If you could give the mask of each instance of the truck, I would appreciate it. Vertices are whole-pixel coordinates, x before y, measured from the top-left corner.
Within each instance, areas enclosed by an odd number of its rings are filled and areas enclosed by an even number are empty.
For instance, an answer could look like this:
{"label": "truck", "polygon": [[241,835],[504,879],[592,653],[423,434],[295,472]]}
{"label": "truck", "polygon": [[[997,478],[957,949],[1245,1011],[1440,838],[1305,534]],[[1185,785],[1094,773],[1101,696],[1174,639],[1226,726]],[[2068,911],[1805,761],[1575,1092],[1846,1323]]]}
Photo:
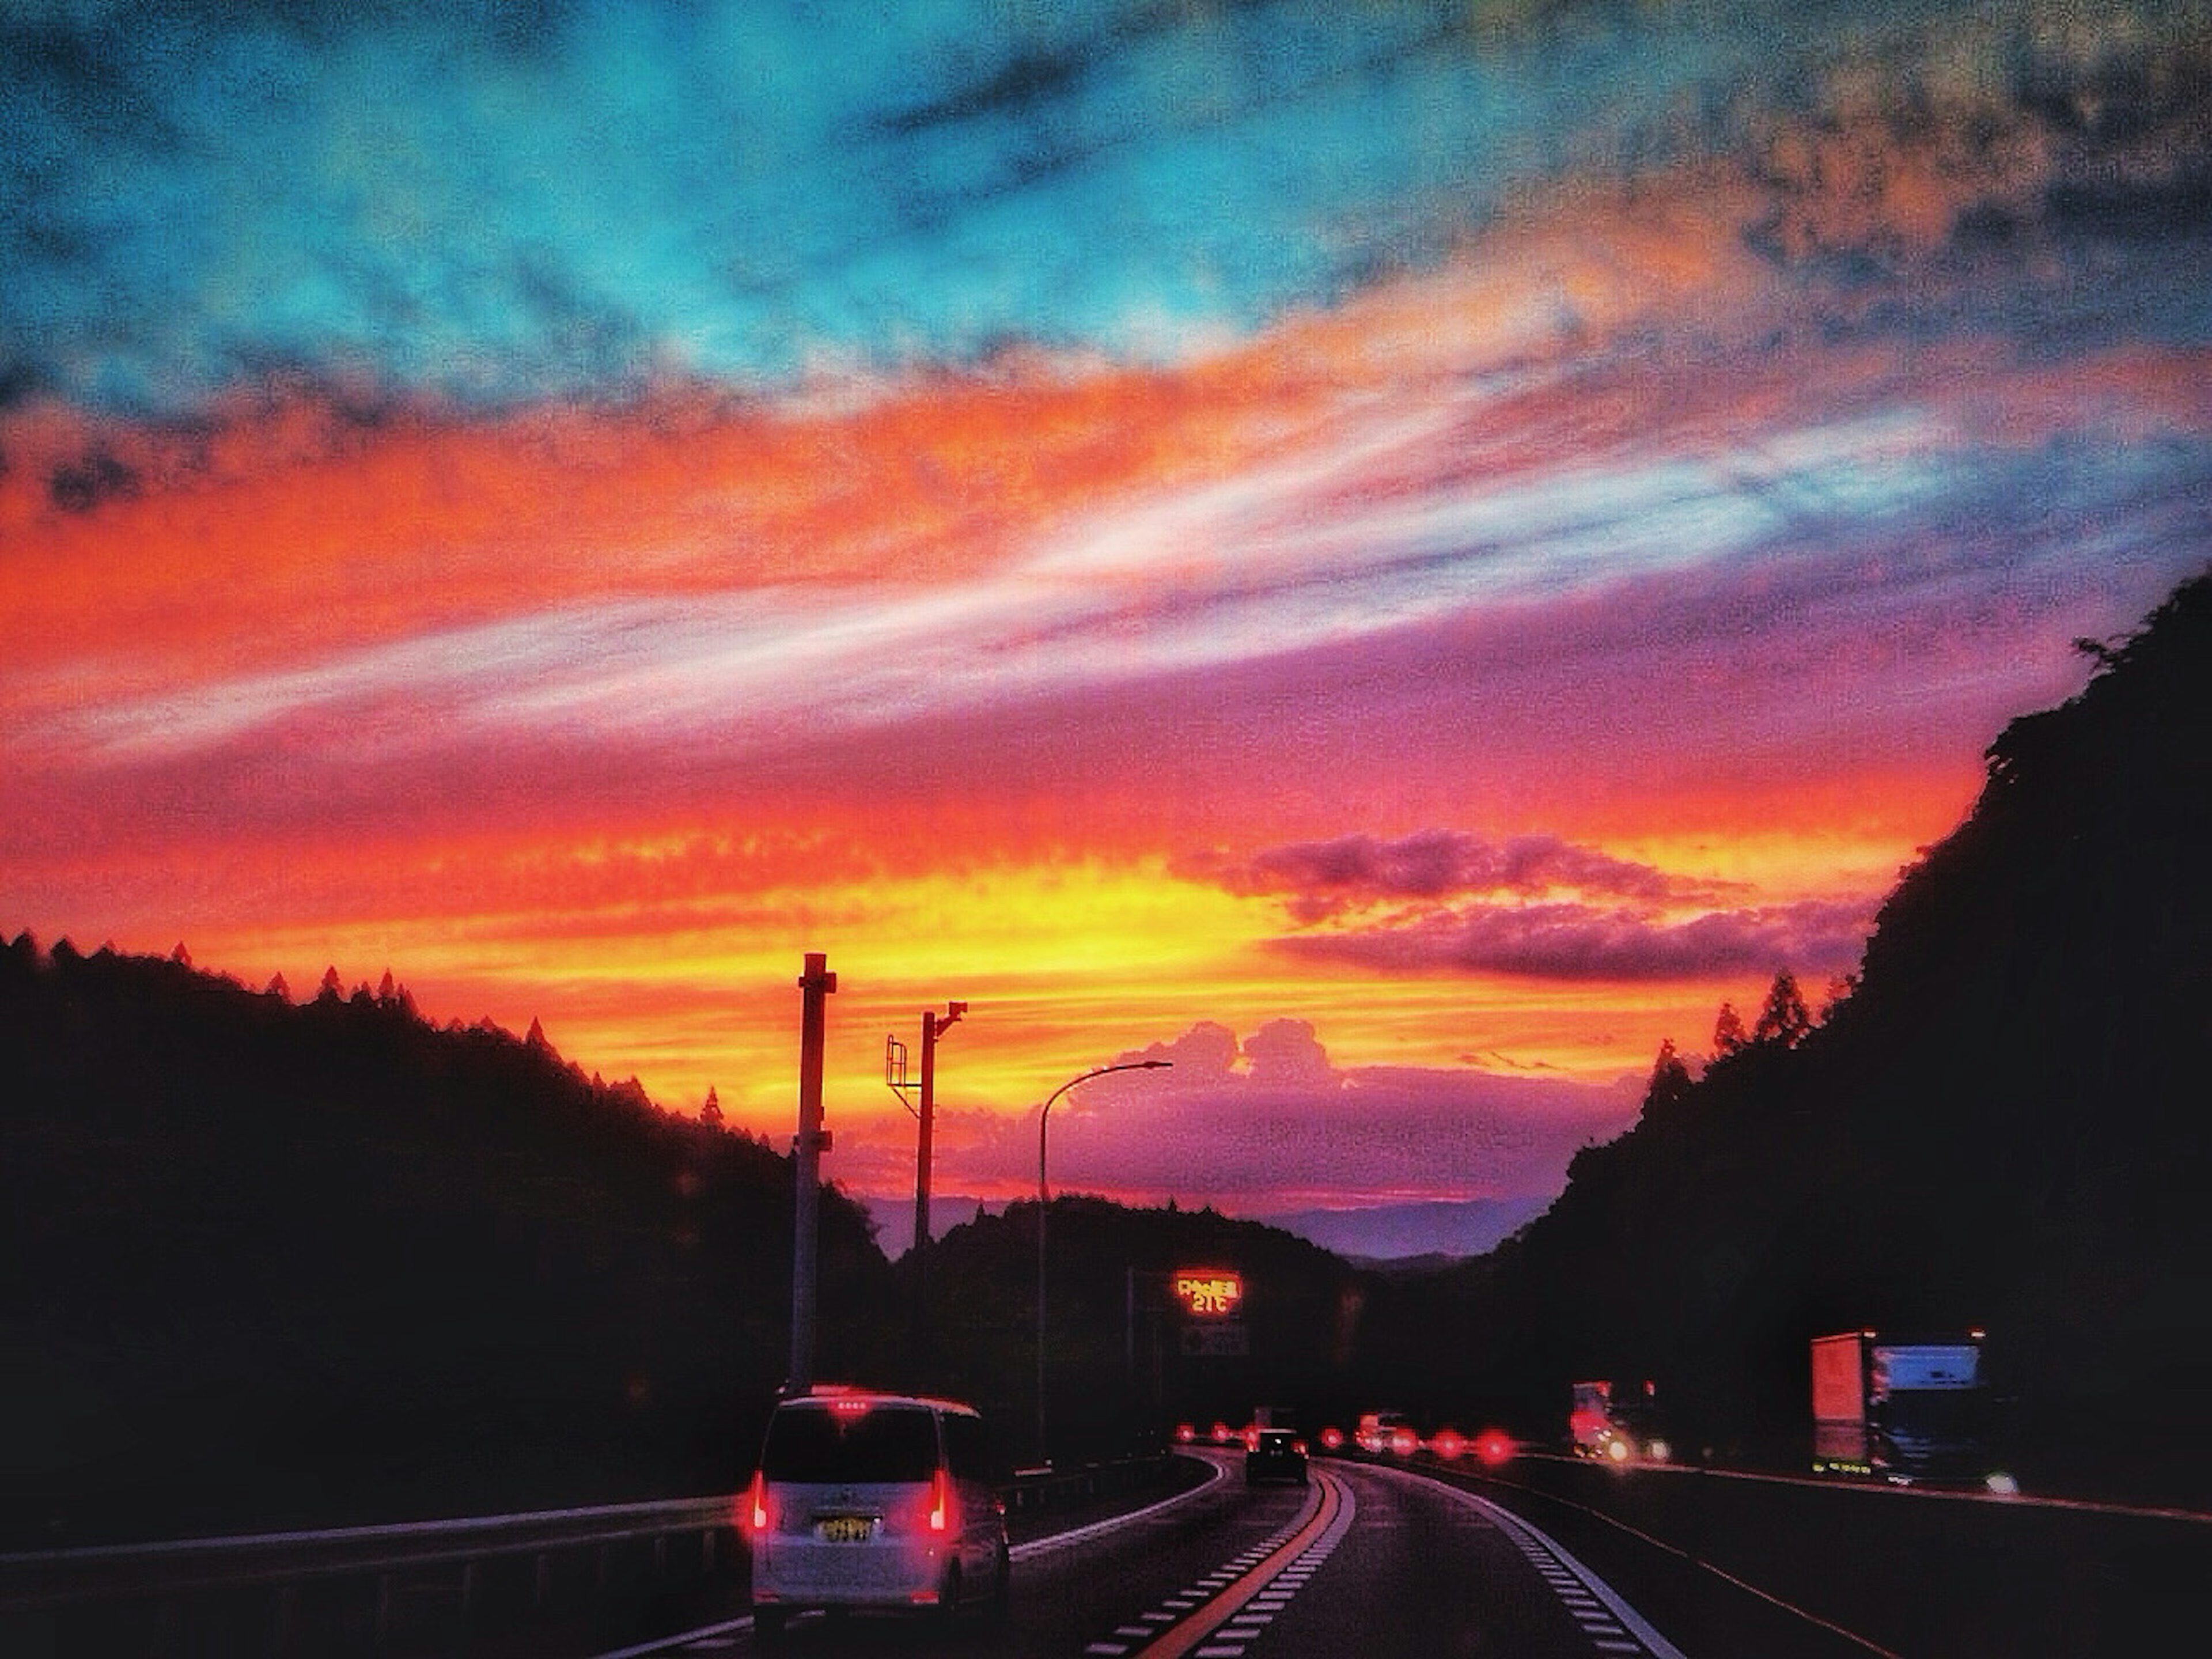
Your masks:
{"label": "truck", "polygon": [[1572,1383],[1569,1426],[1572,1450],[1577,1455],[1615,1464],[1668,1462],[1673,1452],[1660,1426],[1655,1383],[1646,1379],[1638,1385],[1620,1385],[1610,1380],[1589,1380]]}
{"label": "truck", "polygon": [[1373,1455],[1389,1454],[1402,1456],[1410,1455],[1418,1447],[1419,1440],[1406,1413],[1394,1410],[1382,1410],[1361,1414],[1354,1441],[1361,1450]]}
{"label": "truck", "polygon": [[1990,1476],[1990,1396],[1983,1360],[1984,1331],[1977,1328],[1949,1335],[1893,1335],[1869,1328],[1814,1338],[1811,1342],[1811,1389],[1814,1431],[1812,1468],[1816,1474],[1872,1476],[1902,1484],[1929,1480],[1983,1480]]}

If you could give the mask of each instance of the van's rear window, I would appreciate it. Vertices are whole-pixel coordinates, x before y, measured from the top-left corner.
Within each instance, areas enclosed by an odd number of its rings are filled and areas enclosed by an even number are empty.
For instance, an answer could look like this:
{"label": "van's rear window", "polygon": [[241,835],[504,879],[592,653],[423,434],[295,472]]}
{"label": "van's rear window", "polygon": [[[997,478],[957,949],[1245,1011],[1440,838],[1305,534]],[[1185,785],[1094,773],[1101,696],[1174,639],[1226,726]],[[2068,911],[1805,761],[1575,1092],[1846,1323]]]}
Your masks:
{"label": "van's rear window", "polygon": [[783,1406],[773,1415],[763,1454],[762,1470],[769,1480],[803,1483],[913,1482],[929,1480],[938,1466],[938,1451],[932,1412],[917,1407],[885,1405],[859,1411],[807,1404]]}

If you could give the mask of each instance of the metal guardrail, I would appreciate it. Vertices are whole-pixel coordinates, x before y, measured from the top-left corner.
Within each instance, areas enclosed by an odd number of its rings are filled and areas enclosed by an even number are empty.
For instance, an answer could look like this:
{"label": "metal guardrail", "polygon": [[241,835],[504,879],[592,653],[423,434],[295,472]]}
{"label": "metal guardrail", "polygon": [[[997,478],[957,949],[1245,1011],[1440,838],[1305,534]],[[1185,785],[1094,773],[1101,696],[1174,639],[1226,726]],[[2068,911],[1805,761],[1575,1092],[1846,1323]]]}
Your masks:
{"label": "metal guardrail", "polygon": [[428,1522],[218,1537],[0,1554],[0,1612],[17,1612],[97,1600],[151,1598],[338,1576],[368,1576],[520,1554],[544,1553],[638,1540],[696,1534],[708,1540],[731,1525],[734,1497],[722,1496]]}
{"label": "metal guardrail", "polygon": [[[252,1648],[276,1654],[301,1649],[302,1598],[337,1590],[350,1605],[346,1626],[359,1638],[348,1644],[378,1652],[407,1620],[401,1602],[432,1588],[447,1619],[465,1628],[483,1601],[498,1601],[507,1614],[536,1612],[584,1575],[595,1592],[608,1589],[611,1558],[628,1571],[646,1570],[641,1551],[650,1547],[652,1579],[678,1576],[697,1583],[739,1569],[744,1552],[733,1526],[738,1495],[728,1495],[403,1523],[188,1539],[0,1554],[0,1650],[9,1650],[9,1633],[49,1629],[92,1611],[131,1605],[149,1610],[152,1632],[190,1620],[185,1610],[210,1598],[244,1594],[258,1605]],[[1164,1460],[1141,1459],[1056,1471],[1026,1471],[1003,1489],[1010,1515],[1067,1508],[1138,1490],[1156,1477]]]}

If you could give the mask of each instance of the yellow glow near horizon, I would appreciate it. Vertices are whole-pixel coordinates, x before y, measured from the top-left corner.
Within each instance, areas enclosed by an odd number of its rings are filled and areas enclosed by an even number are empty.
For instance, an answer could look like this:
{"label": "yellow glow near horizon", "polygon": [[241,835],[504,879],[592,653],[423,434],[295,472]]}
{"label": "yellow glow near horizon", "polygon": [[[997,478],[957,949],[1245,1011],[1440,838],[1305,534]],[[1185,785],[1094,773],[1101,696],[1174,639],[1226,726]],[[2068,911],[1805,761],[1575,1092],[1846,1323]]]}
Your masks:
{"label": "yellow glow near horizon", "polygon": [[[234,932],[192,943],[202,961],[258,985],[281,969],[296,997],[309,996],[329,963],[349,987],[393,969],[433,1020],[489,1018],[518,1032],[538,1018],[562,1055],[613,1082],[633,1075],[670,1110],[696,1111],[711,1086],[731,1122],[775,1137],[787,1132],[794,1105],[799,972],[805,952],[823,951],[841,981],[830,1009],[828,1090],[850,1109],[875,1111],[890,1101],[883,1082],[885,1036],[904,1042],[918,1079],[921,1011],[960,999],[970,1011],[940,1055],[940,1100],[963,1109],[1019,1113],[1073,1073],[1214,1020],[1244,1040],[1274,1019],[1306,1022],[1335,1066],[1468,1067],[1607,1085],[1646,1069],[1662,1036],[1694,1053],[1705,1046],[1719,1000],[1750,1003],[1764,987],[1744,978],[1664,986],[1569,982],[1443,971],[1389,974],[1267,950],[1286,929],[1277,905],[1170,875],[1157,858],[1120,862],[1093,855],[1058,862],[979,862],[957,870],[726,890],[696,881],[656,900],[600,902],[580,890],[573,904]],[[1895,866],[1899,849],[1881,836],[1773,831],[1724,837],[1699,830],[1647,837],[1607,850],[1684,873],[1747,884],[1770,903],[1851,886],[1835,872]],[[638,848],[586,848],[516,854],[563,871],[643,857]],[[653,857],[678,867],[702,851],[697,836],[657,840]]]}

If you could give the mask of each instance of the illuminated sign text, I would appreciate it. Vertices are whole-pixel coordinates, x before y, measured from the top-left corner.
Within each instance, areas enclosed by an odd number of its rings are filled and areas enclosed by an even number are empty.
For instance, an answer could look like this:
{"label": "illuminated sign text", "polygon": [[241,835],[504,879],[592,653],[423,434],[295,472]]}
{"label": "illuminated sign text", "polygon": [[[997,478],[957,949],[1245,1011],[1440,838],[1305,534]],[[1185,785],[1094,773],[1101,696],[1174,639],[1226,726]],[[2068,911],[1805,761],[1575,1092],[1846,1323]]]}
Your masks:
{"label": "illuminated sign text", "polygon": [[1172,1275],[1173,1293],[1192,1316],[1222,1317],[1233,1315],[1238,1311],[1244,1291],[1241,1276],[1233,1272],[1211,1269],[1180,1270]]}

